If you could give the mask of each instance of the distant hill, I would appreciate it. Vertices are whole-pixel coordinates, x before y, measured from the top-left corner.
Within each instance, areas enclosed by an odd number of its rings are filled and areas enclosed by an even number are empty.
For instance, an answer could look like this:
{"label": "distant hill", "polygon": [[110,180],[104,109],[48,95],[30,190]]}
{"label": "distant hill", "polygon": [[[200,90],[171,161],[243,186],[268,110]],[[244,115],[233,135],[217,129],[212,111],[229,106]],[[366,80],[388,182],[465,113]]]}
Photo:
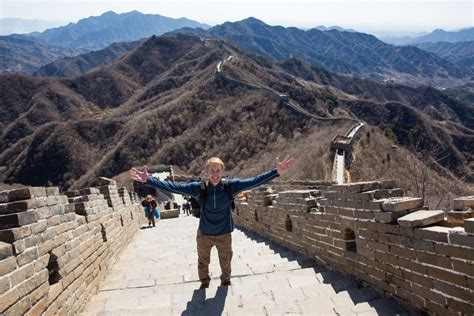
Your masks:
{"label": "distant hill", "polygon": [[435,42],[447,42],[454,43],[459,42],[474,41],[474,27],[470,27],[457,31],[445,31],[441,29],[437,29],[428,34],[417,37],[385,37],[381,38],[384,42],[396,45],[406,45],[422,43]]}
{"label": "distant hill", "polygon": [[33,73],[34,76],[41,77],[47,77],[51,76],[60,77],[72,77],[87,73],[89,71],[96,68],[108,65],[114,61],[115,59],[128,53],[141,44],[144,40],[140,41],[117,43],[112,44],[101,50],[89,52],[72,57],[68,57],[57,59],[54,61],[41,67]]}
{"label": "distant hill", "polygon": [[8,36],[0,36],[0,72],[31,74],[41,66],[41,65],[49,63],[61,57],[78,55],[82,52],[76,49],[53,46],[47,44],[37,39],[22,35],[10,35]]}
{"label": "distant hill", "polygon": [[329,31],[333,30],[351,32],[357,32],[356,30],[350,29],[346,29],[338,26],[334,26],[326,27],[322,25],[320,25],[313,28],[322,31]]}
{"label": "distant hill", "polygon": [[59,26],[63,24],[60,22],[48,21],[33,19],[8,18],[7,18],[0,18],[0,35],[6,35],[27,33],[36,32],[41,32],[47,29]]}
{"label": "distant hill", "polygon": [[466,67],[474,67],[474,41],[463,42],[452,43],[444,42],[426,43],[414,44],[419,48],[424,50],[435,54],[459,66]]}
{"label": "distant hill", "polygon": [[322,67],[334,72],[383,81],[416,85],[430,85],[447,87],[465,84],[465,80],[470,80],[472,72],[456,66],[435,55],[414,47],[396,47],[387,44],[370,35],[364,33],[332,31],[320,31],[316,29],[305,31],[295,28],[286,28],[279,26],[270,26],[255,18],[250,18],[234,23],[228,22],[211,28],[207,31],[187,28],[174,31],[173,33],[180,33],[224,39],[234,42],[244,48],[259,54],[269,56],[277,60],[283,60],[291,56],[303,59],[317,66]]}
{"label": "distant hill", "polygon": [[[247,176],[271,167],[276,155],[292,154],[298,159],[291,177],[303,179],[329,179],[331,172],[330,142],[336,133],[345,133],[352,122],[323,122],[312,119],[268,95],[268,89],[288,94],[290,100],[308,112],[328,118],[338,116],[356,117],[368,123],[363,139],[364,160],[360,161],[361,153],[357,150],[354,158],[361,167],[351,171],[356,179],[371,179],[375,176],[394,177],[407,184],[413,175],[407,165],[428,163],[453,185],[452,193],[461,183],[452,175],[472,181],[474,142],[474,107],[432,88],[381,84],[372,81],[337,75],[295,58],[278,62],[243,50],[227,42],[179,35],[173,36],[152,37],[131,52],[107,66],[73,78],[37,78],[13,75],[0,75],[0,165],[5,182],[35,185],[59,185],[64,188],[85,186],[89,180],[99,175],[111,177],[138,165],[174,164],[189,173],[199,174],[208,156],[220,155],[226,163],[229,175]],[[224,75],[216,75],[216,66],[223,58]],[[422,154],[425,160],[418,161],[407,149]],[[434,175],[428,179],[438,179],[441,175]],[[436,188],[447,189],[447,184]],[[391,148],[395,141],[399,147]]]}
{"label": "distant hill", "polygon": [[159,35],[183,27],[198,27],[208,29],[208,25],[184,18],[175,19],[155,14],[144,14],[136,11],[120,14],[110,11],[98,16],[82,19],[76,23],[71,23],[65,26],[49,29],[41,33],[32,35],[46,41],[49,45],[63,46],[73,48],[84,48],[90,50],[94,50],[101,49],[115,42],[135,41],[153,35]]}

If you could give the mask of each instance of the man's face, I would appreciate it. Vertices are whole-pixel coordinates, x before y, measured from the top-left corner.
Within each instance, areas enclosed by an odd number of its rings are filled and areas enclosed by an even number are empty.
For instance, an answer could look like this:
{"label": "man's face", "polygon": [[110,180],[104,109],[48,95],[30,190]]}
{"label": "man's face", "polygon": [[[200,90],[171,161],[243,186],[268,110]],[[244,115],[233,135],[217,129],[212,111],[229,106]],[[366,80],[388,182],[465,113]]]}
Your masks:
{"label": "man's face", "polygon": [[209,163],[207,167],[207,173],[210,183],[215,186],[221,181],[223,174],[223,167],[221,164],[215,163]]}

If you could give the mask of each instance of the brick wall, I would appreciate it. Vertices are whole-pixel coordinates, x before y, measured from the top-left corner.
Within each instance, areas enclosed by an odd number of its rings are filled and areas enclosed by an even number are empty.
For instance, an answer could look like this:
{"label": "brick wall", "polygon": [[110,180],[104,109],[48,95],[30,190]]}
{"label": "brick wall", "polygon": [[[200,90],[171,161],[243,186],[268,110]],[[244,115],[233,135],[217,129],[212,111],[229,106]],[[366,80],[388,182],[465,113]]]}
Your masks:
{"label": "brick wall", "polygon": [[116,182],[102,177],[93,183],[91,188],[61,194],[58,188],[50,187],[25,188],[0,192],[0,315],[32,315],[71,314],[80,311],[89,298],[96,290],[98,283],[112,266],[121,250],[129,241],[145,220],[142,208],[135,193],[129,193],[123,188],[117,188]]}
{"label": "brick wall", "polygon": [[379,290],[382,294],[392,296],[404,303],[421,308],[432,314],[447,315],[474,315],[474,212],[474,197],[466,197],[455,200],[455,209],[447,211],[427,210],[419,198],[403,197],[403,190],[396,188],[395,181],[381,181],[329,186],[324,183],[314,184],[276,184],[269,187],[262,187],[246,194],[247,200],[238,202],[233,215],[237,225],[271,239],[287,248],[313,258],[319,263],[353,276]]}

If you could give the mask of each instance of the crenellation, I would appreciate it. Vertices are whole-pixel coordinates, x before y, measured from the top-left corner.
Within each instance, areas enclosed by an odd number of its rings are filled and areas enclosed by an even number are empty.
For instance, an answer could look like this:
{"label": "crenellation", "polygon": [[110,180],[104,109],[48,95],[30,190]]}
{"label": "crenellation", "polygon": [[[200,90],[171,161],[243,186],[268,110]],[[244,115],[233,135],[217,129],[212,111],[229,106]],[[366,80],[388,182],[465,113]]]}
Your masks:
{"label": "crenellation", "polygon": [[468,196],[464,197],[460,197],[455,199],[453,199],[453,209],[456,211],[463,211],[469,209],[474,209],[474,196]]}
{"label": "crenellation", "polygon": [[[233,218],[236,224],[273,240],[289,249],[314,258],[316,262],[354,276],[375,287],[385,295],[391,296],[403,303],[418,307],[432,313],[445,315],[461,313],[468,314],[474,310],[473,293],[474,275],[474,221],[470,204],[471,198],[459,198],[457,211],[429,210],[424,206],[421,198],[403,196],[403,190],[397,187],[395,181],[372,181],[367,182],[328,186],[318,189],[318,194],[314,195],[302,185],[295,186],[277,184],[272,188],[268,187],[247,193],[245,202],[239,201]],[[265,195],[273,197],[265,202]]]}
{"label": "crenellation", "polygon": [[[403,303],[414,305],[429,312],[446,315],[461,313],[467,314],[474,309],[474,220],[469,198],[458,199],[456,211],[424,210],[420,198],[405,197],[394,181],[374,181],[334,186],[331,182],[302,182],[278,183],[245,193],[241,200],[236,199],[237,208],[233,213],[235,223],[271,239],[289,249],[314,259],[319,263],[354,276],[377,289],[382,294],[394,297]],[[56,188],[26,188],[0,192],[0,246],[0,314],[20,313],[34,315],[73,314],[82,310],[87,300],[115,261],[119,252],[125,246],[144,220],[137,194],[117,187],[114,180],[101,178],[91,183],[91,188],[62,193]],[[179,211],[171,210],[162,213],[163,219]]]}
{"label": "crenellation", "polygon": [[76,313],[80,311],[98,284],[99,278],[104,276],[115,261],[116,257],[140,226],[143,211],[130,197],[126,190],[119,190],[114,181],[103,178],[96,182],[101,188],[94,187],[68,192],[61,194],[58,188],[25,188],[0,192],[0,278],[0,314],[8,314],[44,315],[60,313]]}

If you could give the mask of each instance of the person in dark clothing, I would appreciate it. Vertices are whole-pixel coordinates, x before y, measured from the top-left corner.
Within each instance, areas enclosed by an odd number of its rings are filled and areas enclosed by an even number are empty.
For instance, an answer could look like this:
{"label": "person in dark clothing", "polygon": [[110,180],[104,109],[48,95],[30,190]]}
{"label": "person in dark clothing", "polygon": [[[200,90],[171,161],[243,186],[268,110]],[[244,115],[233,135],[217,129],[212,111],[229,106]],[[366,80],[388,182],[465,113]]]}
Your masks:
{"label": "person in dark clothing", "polygon": [[[221,159],[214,157],[207,161],[205,170],[209,179],[205,189],[206,195],[205,204],[201,205],[199,227],[197,234],[198,272],[201,283],[201,288],[208,288],[210,281],[209,271],[210,255],[212,247],[216,246],[222,272],[221,277],[221,285],[227,286],[231,284],[232,239],[231,234],[234,228],[231,209],[232,199],[227,192],[222,181],[224,169],[224,164]],[[201,181],[178,183],[159,180],[150,176],[145,165],[143,171],[133,168],[129,171],[132,179],[165,191],[191,196],[198,199],[201,192]],[[268,182],[282,174],[287,172],[294,162],[293,158],[286,157],[282,162],[277,159],[276,168],[268,172],[263,173],[253,178],[243,179],[226,179],[225,182],[233,196],[236,196],[239,192],[253,188]]]}
{"label": "person in dark clothing", "polygon": [[145,217],[149,220],[148,224],[149,226],[153,225],[154,228],[155,226],[155,218],[159,218],[159,213],[157,208],[157,204],[156,202],[151,195],[147,195],[147,196],[141,203],[141,204],[144,208],[145,212]]}
{"label": "person in dark clothing", "polygon": [[186,201],[185,203],[182,204],[183,214],[189,215],[188,205]]}
{"label": "person in dark clothing", "polygon": [[191,197],[190,200],[190,210],[193,215],[199,212],[200,211],[200,207],[199,198],[193,197]]}

